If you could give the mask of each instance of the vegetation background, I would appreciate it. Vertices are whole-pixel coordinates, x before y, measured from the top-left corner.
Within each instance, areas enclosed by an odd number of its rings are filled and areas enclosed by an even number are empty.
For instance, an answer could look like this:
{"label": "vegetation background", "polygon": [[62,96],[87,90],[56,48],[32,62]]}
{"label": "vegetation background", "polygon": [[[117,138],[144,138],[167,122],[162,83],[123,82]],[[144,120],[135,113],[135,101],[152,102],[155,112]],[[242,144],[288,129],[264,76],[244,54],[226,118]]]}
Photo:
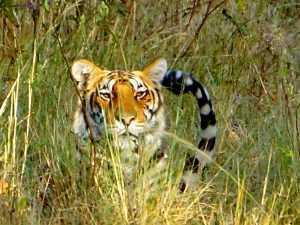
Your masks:
{"label": "vegetation background", "polygon": [[[0,0],[0,7],[0,209],[0,224],[250,224],[300,224],[300,169],[299,165],[300,141],[300,3],[296,0],[226,0],[167,0],[147,1],[45,0],[36,1]],[[170,69],[179,69],[191,72],[207,87],[212,97],[218,120],[218,137],[215,160],[204,174],[199,189],[180,194],[168,179],[153,193],[144,189],[135,200],[129,198],[122,185],[106,170],[96,165],[96,173],[80,174],[80,165],[76,155],[74,138],[70,131],[73,113],[76,107],[76,92],[71,80],[68,68],[76,58],[86,58],[105,68],[141,69],[159,55],[168,59]],[[186,151],[182,142],[196,144],[198,134],[197,107],[191,96],[178,97],[165,92],[168,111],[169,132],[173,133],[174,152]],[[180,178],[180,171],[167,175]],[[87,165],[92,161],[87,154]],[[136,202],[133,208],[132,201]]]}

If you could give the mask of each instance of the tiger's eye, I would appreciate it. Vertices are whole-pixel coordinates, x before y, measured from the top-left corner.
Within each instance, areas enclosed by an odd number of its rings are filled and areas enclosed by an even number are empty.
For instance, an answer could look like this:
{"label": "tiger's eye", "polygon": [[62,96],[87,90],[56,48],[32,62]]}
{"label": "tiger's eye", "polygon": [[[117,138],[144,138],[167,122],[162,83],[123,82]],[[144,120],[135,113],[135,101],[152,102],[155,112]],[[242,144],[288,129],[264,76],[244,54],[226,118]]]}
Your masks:
{"label": "tiger's eye", "polygon": [[108,91],[104,90],[101,90],[98,92],[101,98],[105,100],[110,100],[112,97],[110,93]]}
{"label": "tiger's eye", "polygon": [[108,93],[104,93],[100,95],[104,96],[102,97],[109,99],[110,98],[110,94]]}
{"label": "tiger's eye", "polygon": [[143,91],[138,91],[136,94],[137,98],[138,97],[142,96],[145,92]]}
{"label": "tiger's eye", "polygon": [[137,91],[136,93],[136,97],[140,99],[146,96],[147,92],[147,90],[142,90],[144,91]]}

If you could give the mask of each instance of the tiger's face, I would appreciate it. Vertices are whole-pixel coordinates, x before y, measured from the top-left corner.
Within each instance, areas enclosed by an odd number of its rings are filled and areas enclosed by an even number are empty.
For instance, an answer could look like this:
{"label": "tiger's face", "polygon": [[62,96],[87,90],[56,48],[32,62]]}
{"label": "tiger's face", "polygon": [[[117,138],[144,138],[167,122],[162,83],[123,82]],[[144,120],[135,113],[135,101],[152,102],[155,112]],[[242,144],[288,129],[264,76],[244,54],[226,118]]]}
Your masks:
{"label": "tiger's face", "polygon": [[151,132],[159,127],[159,123],[162,119],[161,111],[162,99],[159,92],[159,86],[153,81],[140,72],[134,72],[112,71],[110,72],[106,72],[105,78],[101,82],[97,82],[96,87],[96,93],[93,97],[95,98],[94,101],[101,109],[106,123],[106,130],[109,132],[118,136],[131,136],[137,139],[142,134]]}
{"label": "tiger's face", "polygon": [[[160,143],[160,137],[165,125],[165,121],[162,103],[162,97],[160,93],[160,85],[159,81],[165,73],[167,69],[167,65],[165,59],[158,59],[141,71],[137,71],[127,72],[119,70],[110,71],[101,69],[92,63],[86,60],[79,60],[74,63],[72,67],[72,71],[73,77],[78,81],[78,88],[82,99],[79,103],[79,108],[75,114],[75,118],[73,126],[73,130],[79,137],[87,137],[89,134],[89,124],[92,129],[92,135],[96,138],[100,138],[101,133],[106,132],[115,137],[120,148],[124,149],[135,148],[142,144],[145,145],[154,145],[156,149]],[[85,109],[82,108],[83,105],[81,101],[84,101]],[[87,118],[83,115],[86,110]],[[86,119],[90,120],[87,123]]]}

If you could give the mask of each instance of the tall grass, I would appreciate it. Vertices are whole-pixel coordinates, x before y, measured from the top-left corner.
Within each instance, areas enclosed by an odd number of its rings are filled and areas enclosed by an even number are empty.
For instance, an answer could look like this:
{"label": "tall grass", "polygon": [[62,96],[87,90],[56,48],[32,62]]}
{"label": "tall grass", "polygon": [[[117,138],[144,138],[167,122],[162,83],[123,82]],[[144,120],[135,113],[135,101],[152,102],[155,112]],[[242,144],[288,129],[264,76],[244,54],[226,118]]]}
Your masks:
{"label": "tall grass", "polygon": [[[0,1],[0,41],[1,58],[0,65],[0,224],[300,224],[299,174],[300,130],[299,28],[300,4],[292,0],[270,1],[175,1],[40,1],[36,6],[34,2]],[[142,181],[133,194],[125,188],[119,163],[120,159],[109,143],[103,143],[97,147],[95,156],[91,155],[91,145],[85,144],[82,148],[82,157],[80,163],[70,128],[77,98],[75,89],[69,77],[68,66],[77,58],[87,58],[104,68],[141,69],[154,58],[162,56],[168,60],[171,69],[179,69],[191,72],[207,87],[212,97],[218,120],[218,136],[215,160],[203,175],[198,189],[180,194],[177,189],[186,152],[192,150],[197,141],[199,128],[196,103],[190,95],[178,97],[164,91],[167,110],[170,153],[169,169],[160,173],[160,180],[154,191]],[[101,150],[104,156],[98,157]]]}

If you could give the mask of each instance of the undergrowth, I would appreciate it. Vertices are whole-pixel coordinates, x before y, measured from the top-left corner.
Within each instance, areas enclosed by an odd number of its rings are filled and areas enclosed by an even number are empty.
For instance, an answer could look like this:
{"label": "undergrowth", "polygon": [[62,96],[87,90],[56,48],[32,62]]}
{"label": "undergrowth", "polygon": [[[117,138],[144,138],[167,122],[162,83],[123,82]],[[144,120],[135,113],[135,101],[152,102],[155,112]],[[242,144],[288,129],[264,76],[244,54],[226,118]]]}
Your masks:
{"label": "undergrowth", "polygon": [[[250,224],[300,224],[299,169],[300,137],[300,81],[299,77],[300,51],[299,26],[300,4],[293,0],[269,1],[222,1],[218,0],[204,1],[82,1],[48,0],[35,2],[10,0],[0,0],[0,52],[0,74],[0,224]],[[76,151],[74,137],[70,131],[73,113],[76,107],[76,92],[69,73],[69,67],[75,59],[84,58],[91,60],[103,68],[141,69],[159,55],[168,59],[170,69],[180,69],[191,73],[207,87],[212,97],[218,123],[218,132],[216,154],[213,162],[201,177],[201,184],[197,190],[179,194],[177,188],[182,170],[182,160],[189,148],[197,142],[199,126],[196,103],[190,95],[178,97],[164,91],[171,155],[170,168],[154,191],[143,188],[132,197],[124,188],[122,175],[116,167],[112,168],[96,157],[102,150],[109,155],[110,149],[103,150],[100,145],[96,150],[96,155],[91,154],[91,147],[87,146],[81,164]]]}

